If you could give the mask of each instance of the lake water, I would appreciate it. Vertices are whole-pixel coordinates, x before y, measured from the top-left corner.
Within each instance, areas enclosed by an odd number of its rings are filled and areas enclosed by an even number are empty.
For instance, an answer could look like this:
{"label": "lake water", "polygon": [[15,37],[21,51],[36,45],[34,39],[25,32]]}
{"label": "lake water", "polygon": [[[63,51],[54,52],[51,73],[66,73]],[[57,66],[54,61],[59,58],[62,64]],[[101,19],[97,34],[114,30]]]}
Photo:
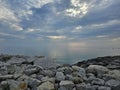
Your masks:
{"label": "lake water", "polygon": [[0,53],[7,54],[16,54],[27,55],[32,56],[36,55],[45,56],[48,58],[53,60],[58,63],[62,63],[71,64],[75,63],[79,61],[88,59],[93,58],[105,56],[116,55],[120,55],[120,49],[106,48],[92,48],[94,47],[89,48],[81,47],[83,48],[79,47],[72,47],[74,48],[69,47],[65,46],[67,47],[52,47],[54,46],[48,47],[43,47],[45,46],[39,47],[35,47],[29,46],[31,47],[25,46],[1,46],[0,49]]}

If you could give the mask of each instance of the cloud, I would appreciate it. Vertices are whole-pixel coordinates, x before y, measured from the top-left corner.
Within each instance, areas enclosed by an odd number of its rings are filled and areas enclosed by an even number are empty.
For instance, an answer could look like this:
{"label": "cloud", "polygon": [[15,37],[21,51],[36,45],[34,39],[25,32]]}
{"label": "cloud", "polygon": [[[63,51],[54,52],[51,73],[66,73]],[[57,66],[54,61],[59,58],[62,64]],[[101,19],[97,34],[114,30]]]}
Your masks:
{"label": "cloud", "polygon": [[16,35],[12,34],[4,33],[5,32],[0,32],[0,36],[11,37],[19,39],[25,39],[25,37],[23,36]]}
{"label": "cloud", "polygon": [[71,8],[69,8],[64,11],[66,16],[77,17],[83,17],[88,11],[88,4],[85,2],[81,3],[80,0],[71,0]]}
{"label": "cloud", "polygon": [[46,36],[50,39],[66,39],[66,36]]}

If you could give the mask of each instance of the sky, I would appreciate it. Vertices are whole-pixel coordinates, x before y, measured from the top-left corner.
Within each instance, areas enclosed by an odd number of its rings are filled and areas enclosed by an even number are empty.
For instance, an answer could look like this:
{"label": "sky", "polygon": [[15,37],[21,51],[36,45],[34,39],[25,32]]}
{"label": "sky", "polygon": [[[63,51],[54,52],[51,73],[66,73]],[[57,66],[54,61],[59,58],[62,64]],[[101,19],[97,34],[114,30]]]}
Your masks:
{"label": "sky", "polygon": [[76,47],[89,48],[120,48],[120,0],[0,0],[0,48],[7,46],[16,46],[20,47],[23,46],[42,47],[59,46],[64,47],[64,46],[72,48]]}

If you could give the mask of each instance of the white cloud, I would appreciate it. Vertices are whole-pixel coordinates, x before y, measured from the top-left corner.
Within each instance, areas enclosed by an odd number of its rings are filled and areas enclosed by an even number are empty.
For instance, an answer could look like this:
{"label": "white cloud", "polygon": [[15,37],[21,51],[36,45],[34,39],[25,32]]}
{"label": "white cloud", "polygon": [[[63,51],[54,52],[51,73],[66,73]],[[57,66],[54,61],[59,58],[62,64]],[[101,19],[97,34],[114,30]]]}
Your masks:
{"label": "white cloud", "polygon": [[108,26],[120,24],[120,20],[112,20],[102,23],[98,24],[94,24],[86,26],[86,27],[93,28],[99,28],[108,27]]}
{"label": "white cloud", "polygon": [[95,0],[90,0],[92,1],[86,0],[71,0],[71,7],[66,9],[64,12],[64,13],[66,16],[75,17],[81,17],[85,16],[88,12],[95,10],[100,10],[108,7],[109,6],[114,3],[114,0],[99,0],[101,1]]}
{"label": "white cloud", "polygon": [[[5,0],[0,0],[0,21],[5,24],[9,26],[12,30],[20,31],[24,30],[23,29],[20,24],[20,23],[23,19],[27,19],[27,20],[31,19],[28,17],[33,14],[33,13],[31,9],[32,7],[36,8],[40,8],[44,5],[48,3],[53,2],[53,0],[20,0],[22,1],[17,0],[11,1],[7,0],[9,1]],[[15,3],[19,3],[18,5]],[[12,2],[14,3],[11,3]]]}
{"label": "white cloud", "polygon": [[64,36],[46,36],[50,39],[66,39],[68,37]]}
{"label": "white cloud", "polygon": [[71,5],[72,7],[67,9],[63,12],[65,12],[65,15],[73,17],[79,16],[77,17],[83,17],[88,11],[88,4],[85,2],[81,3],[80,0],[71,0]]}
{"label": "white cloud", "polygon": [[12,34],[1,32],[0,33],[1,36],[6,36],[16,38],[21,39],[25,39],[25,36],[21,36]]}
{"label": "white cloud", "polygon": [[22,31],[24,29],[22,27],[16,24],[12,24],[10,27],[17,31]]}

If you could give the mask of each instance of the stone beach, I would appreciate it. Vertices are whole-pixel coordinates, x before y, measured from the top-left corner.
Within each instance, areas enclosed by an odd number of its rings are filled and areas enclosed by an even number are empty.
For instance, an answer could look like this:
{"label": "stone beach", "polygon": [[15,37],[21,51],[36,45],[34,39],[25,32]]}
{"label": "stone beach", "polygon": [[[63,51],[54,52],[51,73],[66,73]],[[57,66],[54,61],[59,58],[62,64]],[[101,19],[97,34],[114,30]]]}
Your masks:
{"label": "stone beach", "polygon": [[84,60],[74,64],[70,65],[71,64],[66,64],[60,65],[51,60],[48,60],[46,57],[42,56],[38,56],[32,57],[20,55],[0,55],[0,90],[120,90],[120,56],[109,56],[94,58],[95,59]]}

